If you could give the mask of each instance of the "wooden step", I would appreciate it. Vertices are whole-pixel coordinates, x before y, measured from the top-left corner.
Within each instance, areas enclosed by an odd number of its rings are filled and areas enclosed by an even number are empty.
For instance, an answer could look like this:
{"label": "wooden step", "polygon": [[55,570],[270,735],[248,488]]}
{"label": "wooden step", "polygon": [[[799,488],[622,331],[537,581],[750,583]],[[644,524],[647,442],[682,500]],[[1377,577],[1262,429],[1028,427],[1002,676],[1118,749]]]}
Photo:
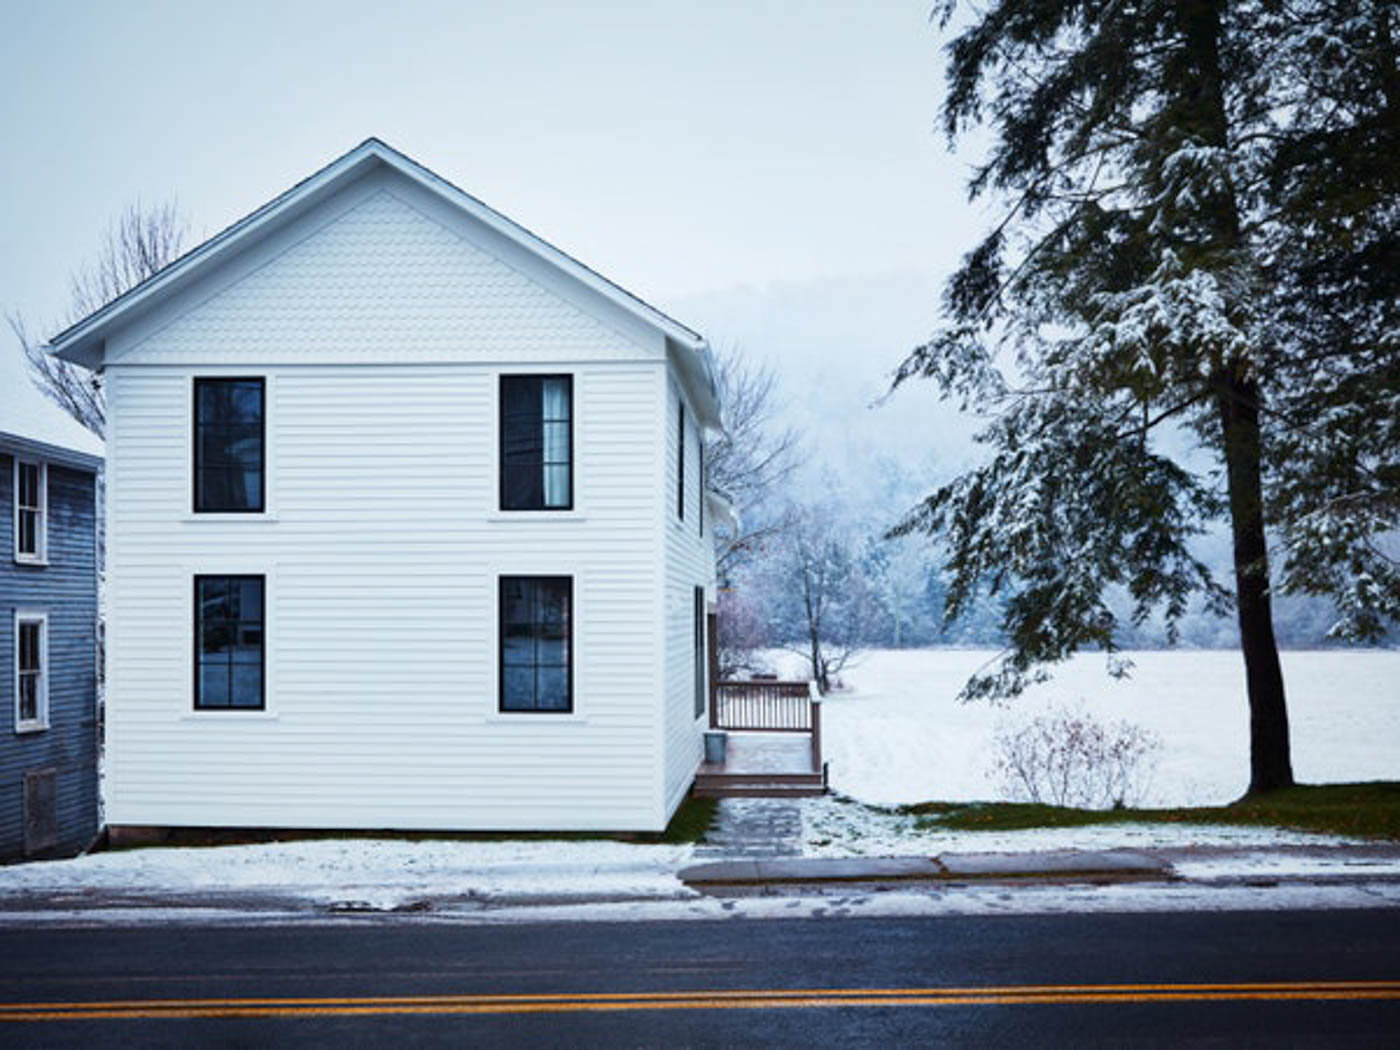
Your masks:
{"label": "wooden step", "polygon": [[755,783],[762,784],[795,784],[800,785],[821,782],[821,771],[794,773],[746,772],[709,772],[702,769],[695,774],[696,782],[733,784],[738,785]]}
{"label": "wooden step", "polygon": [[786,784],[734,786],[730,785],[708,786],[696,785],[692,792],[694,796],[702,798],[762,797],[781,798],[820,797],[827,791],[819,784],[808,786]]}
{"label": "wooden step", "polygon": [[765,778],[760,775],[750,775],[697,776],[692,789],[694,796],[708,798],[739,797],[816,797],[827,793],[820,774],[786,775],[781,778]]}

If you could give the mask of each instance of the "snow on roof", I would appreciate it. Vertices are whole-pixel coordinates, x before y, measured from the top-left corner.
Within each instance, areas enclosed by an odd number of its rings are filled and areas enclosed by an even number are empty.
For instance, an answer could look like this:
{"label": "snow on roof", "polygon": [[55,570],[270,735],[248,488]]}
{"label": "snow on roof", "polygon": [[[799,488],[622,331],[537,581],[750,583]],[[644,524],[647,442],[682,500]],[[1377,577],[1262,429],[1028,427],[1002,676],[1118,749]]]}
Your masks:
{"label": "snow on roof", "polygon": [[47,446],[51,449],[78,453],[82,456],[101,458],[104,454],[104,442],[78,422],[36,386],[31,378],[23,349],[12,341],[8,346],[0,349],[0,442],[8,437],[25,444]]}

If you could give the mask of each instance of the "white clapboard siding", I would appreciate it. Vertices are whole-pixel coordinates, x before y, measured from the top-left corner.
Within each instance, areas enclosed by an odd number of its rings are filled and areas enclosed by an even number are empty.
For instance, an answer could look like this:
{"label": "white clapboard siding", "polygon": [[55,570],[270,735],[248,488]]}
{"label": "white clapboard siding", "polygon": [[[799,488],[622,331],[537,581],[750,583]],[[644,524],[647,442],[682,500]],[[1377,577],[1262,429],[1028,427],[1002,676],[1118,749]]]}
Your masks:
{"label": "white clapboard siding", "polygon": [[[113,339],[107,372],[110,421],[107,819],[111,824],[459,829],[657,830],[678,803],[699,759],[699,725],[691,715],[691,586],[709,583],[708,550],[688,509],[684,531],[674,527],[674,384],[664,348],[631,338],[480,247],[409,188],[385,181],[328,203],[274,250],[231,261],[226,273]],[[504,514],[496,511],[497,385],[501,372],[566,371],[574,376],[575,510],[565,514]],[[501,573],[566,574],[574,577],[574,713],[569,717],[497,713],[496,580]],[[268,514],[231,519],[191,514],[191,386],[198,375],[250,374],[267,377]],[[193,712],[192,575],[250,571],[267,576],[267,711]],[[687,492],[693,505],[700,490],[694,417],[690,411]]]}
{"label": "white clapboard siding", "polygon": [[[708,727],[708,712],[695,716],[694,587],[705,587],[708,602],[714,600],[714,568],[710,524],[707,520],[703,537],[699,530],[702,495],[700,460],[701,434],[696,424],[696,415],[687,399],[684,434],[678,428],[682,390],[672,377],[667,384],[665,494],[663,509],[665,544],[665,615],[666,637],[665,695],[665,788],[668,811],[683,798],[702,755],[703,730]],[[678,514],[677,441],[685,440],[685,513],[683,521]]]}

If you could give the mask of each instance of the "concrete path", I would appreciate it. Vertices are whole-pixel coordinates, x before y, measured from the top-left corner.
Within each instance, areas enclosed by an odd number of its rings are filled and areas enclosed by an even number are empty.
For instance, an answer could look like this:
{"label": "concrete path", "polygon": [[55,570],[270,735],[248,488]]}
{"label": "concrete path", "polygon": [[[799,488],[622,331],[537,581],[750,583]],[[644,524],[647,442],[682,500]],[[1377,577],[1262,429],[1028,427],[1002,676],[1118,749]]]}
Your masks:
{"label": "concrete path", "polygon": [[720,800],[713,825],[695,851],[696,859],[711,860],[734,859],[767,859],[798,856],[801,852],[803,827],[802,812],[797,800],[764,798],[728,798]]}
{"label": "concrete path", "polygon": [[680,879],[698,890],[715,891],[747,886],[801,886],[827,883],[958,882],[973,880],[1021,881],[1043,880],[1068,881],[1170,880],[1174,877],[1172,866],[1163,859],[1133,850],[1107,851],[1061,851],[1032,854],[950,854],[938,857],[912,857],[733,859],[691,866],[678,873]]}

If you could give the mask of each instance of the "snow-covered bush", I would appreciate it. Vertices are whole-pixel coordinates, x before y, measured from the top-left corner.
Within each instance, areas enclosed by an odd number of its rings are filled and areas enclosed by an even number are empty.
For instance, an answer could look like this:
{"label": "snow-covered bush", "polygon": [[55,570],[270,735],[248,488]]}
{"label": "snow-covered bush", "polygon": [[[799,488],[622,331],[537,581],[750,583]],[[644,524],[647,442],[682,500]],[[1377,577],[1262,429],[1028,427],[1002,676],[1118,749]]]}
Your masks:
{"label": "snow-covered bush", "polygon": [[1161,746],[1161,739],[1154,733],[1128,721],[1102,722],[1081,705],[1055,707],[1025,721],[1003,723],[994,733],[991,774],[1008,800],[1107,810],[1141,803],[1146,794]]}

